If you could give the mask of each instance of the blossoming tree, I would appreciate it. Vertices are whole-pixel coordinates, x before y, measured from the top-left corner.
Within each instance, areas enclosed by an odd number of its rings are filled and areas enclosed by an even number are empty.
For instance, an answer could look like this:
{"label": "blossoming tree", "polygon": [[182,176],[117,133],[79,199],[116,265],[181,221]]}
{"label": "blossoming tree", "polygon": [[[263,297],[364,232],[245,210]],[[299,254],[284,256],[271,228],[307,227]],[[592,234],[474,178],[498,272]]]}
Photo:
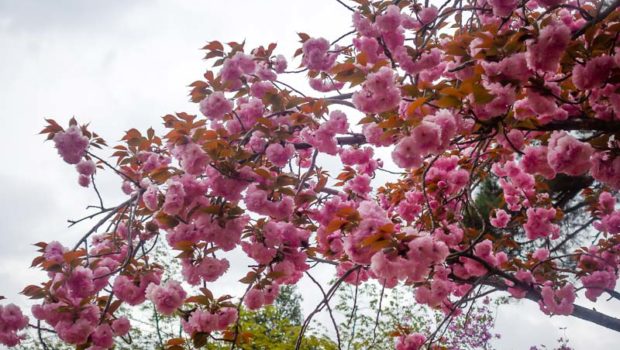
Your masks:
{"label": "blossoming tree", "polygon": [[[301,46],[294,54],[297,70],[271,44],[248,50],[244,44],[209,42],[204,48],[213,67],[191,85],[191,100],[199,104],[200,116],[183,113],[164,115],[165,135],[129,129],[108,159],[99,152],[108,145],[86,126],[73,119],[65,127],[50,119],[42,133],[52,140],[63,160],[77,168],[79,186],[94,186],[98,171],[118,173],[126,199],[113,207],[99,206],[96,224],[70,247],[55,241],[36,243],[40,250],[32,265],[49,273],[47,281],[25,287],[23,294],[39,301],[32,309],[31,323],[15,305],[0,306],[0,343],[11,346],[18,344],[27,325],[55,332],[60,340],[81,349],[109,349],[133,327],[118,309],[151,300],[160,314],[180,317],[185,335],[166,340],[167,350],[204,346],[214,334],[234,347],[247,340],[238,322],[238,309],[242,303],[251,311],[273,302],[281,285],[295,284],[317,264],[335,265],[335,283],[322,289],[324,299],[304,321],[294,348],[300,349],[304,332],[315,314],[330,309],[330,300],[343,283],[357,285],[375,281],[388,289],[400,284],[413,285],[416,302],[444,311],[447,326],[466,304],[504,290],[513,298],[526,298],[540,304],[541,314],[574,316],[620,332],[620,319],[574,303],[580,293],[594,302],[604,295],[619,299],[615,288],[620,260],[620,213],[616,204],[620,182],[620,2],[545,0],[448,0],[444,2],[336,0],[351,11],[352,30],[333,41],[300,33]],[[254,261],[241,281],[248,287],[235,296],[216,296],[210,289],[231,266],[226,257],[232,250],[241,251]],[[162,238],[178,255],[183,275],[163,282],[161,276],[166,267],[149,260],[150,249]],[[396,349],[433,348],[441,331],[408,334],[406,329],[393,330]],[[493,208],[484,214],[474,202],[484,183],[493,183],[501,190]],[[302,74],[313,91],[285,83],[291,74]],[[382,148],[390,152],[394,165],[390,170],[377,155]],[[336,156],[341,167],[335,173],[324,168]]]}

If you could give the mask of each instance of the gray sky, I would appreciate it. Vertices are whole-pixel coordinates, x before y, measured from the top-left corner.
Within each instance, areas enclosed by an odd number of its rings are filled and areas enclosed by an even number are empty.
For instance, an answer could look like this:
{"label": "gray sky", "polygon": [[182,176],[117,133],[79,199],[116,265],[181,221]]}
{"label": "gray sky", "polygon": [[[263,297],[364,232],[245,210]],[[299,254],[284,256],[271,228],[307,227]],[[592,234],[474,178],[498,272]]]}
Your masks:
{"label": "gray sky", "polygon": [[[349,12],[332,0],[199,1],[195,0],[103,0],[0,0],[0,139],[3,145],[0,149],[0,194],[2,201],[0,211],[0,293],[16,304],[27,305],[27,300],[17,293],[27,284],[40,282],[44,276],[28,267],[35,253],[32,242],[58,240],[68,245],[79,237],[85,226],[66,230],[66,219],[79,217],[87,204],[95,203],[95,197],[89,190],[78,188],[76,172],[58,157],[52,145],[36,133],[43,127],[43,117],[54,117],[64,125],[72,115],[82,122],[90,122],[93,129],[113,145],[130,126],[145,130],[150,126],[159,128],[161,115],[182,111],[197,113],[196,105],[189,103],[187,85],[201,77],[206,67],[200,48],[209,40],[238,41],[246,39],[249,48],[274,41],[279,44],[278,51],[289,58],[298,45],[296,31],[333,39],[349,30]],[[620,336],[616,333],[573,318],[547,317],[541,314],[535,304],[526,301],[519,304],[501,307],[497,320],[497,330],[504,336],[497,344],[498,349],[526,349],[535,344],[553,345],[557,337],[567,334],[576,349],[610,349],[620,342]],[[111,205],[122,198],[115,179],[103,175],[99,183]],[[612,315],[620,314],[619,303],[601,301],[596,308]],[[304,308],[307,313],[319,300],[317,292],[305,297]],[[233,270],[222,291],[234,292],[237,268]],[[304,291],[314,286],[304,281]],[[240,266],[244,261],[232,261],[233,265]],[[328,321],[324,314],[319,320]]]}

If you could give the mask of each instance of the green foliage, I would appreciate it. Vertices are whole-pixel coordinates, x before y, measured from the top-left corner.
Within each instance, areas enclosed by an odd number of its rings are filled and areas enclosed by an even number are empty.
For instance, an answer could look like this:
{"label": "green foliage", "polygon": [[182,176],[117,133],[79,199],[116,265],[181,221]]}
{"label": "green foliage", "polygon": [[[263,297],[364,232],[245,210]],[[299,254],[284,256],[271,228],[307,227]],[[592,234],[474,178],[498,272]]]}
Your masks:
{"label": "green foliage", "polygon": [[[274,304],[257,311],[250,311],[242,310],[240,321],[240,333],[247,335],[247,340],[236,347],[242,350],[288,350],[293,348],[302,325],[301,302],[301,297],[294,286],[284,286]],[[311,328],[305,335],[300,349],[307,350],[337,350],[337,345],[326,336],[317,334]],[[207,345],[208,350],[222,350],[230,348],[230,342],[216,341]]]}

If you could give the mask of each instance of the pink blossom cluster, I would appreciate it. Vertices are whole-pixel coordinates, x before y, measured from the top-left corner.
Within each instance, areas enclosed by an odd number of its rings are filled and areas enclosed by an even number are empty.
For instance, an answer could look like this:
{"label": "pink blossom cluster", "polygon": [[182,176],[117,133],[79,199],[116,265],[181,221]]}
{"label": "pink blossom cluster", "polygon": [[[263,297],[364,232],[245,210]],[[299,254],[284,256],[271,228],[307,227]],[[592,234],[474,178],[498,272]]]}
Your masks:
{"label": "pink blossom cluster", "polygon": [[403,137],[393,150],[392,157],[395,163],[402,168],[416,168],[422,165],[424,158],[429,155],[435,155],[444,151],[449,145],[450,140],[458,130],[457,118],[447,110],[439,110],[433,115],[426,117],[421,124],[413,129],[410,136]]}
{"label": "pink blossom cluster", "polygon": [[151,284],[146,288],[146,297],[153,302],[157,311],[165,315],[170,315],[176,311],[184,302],[187,294],[178,282],[171,280],[161,285]]}
{"label": "pink blossom cluster", "polygon": [[527,57],[528,66],[532,69],[547,72],[555,73],[559,66],[559,62],[567,47],[570,40],[571,30],[563,22],[553,21],[541,29],[537,38],[528,42],[527,49]]}
{"label": "pink blossom cluster", "polygon": [[576,298],[575,290],[572,284],[568,283],[562,287],[554,290],[553,286],[551,282],[546,282],[541,291],[541,296],[542,298],[539,302],[540,310],[547,314],[560,315],[571,315],[574,308],[574,302]]}
{"label": "pink blossom cluster", "polygon": [[[238,90],[242,85],[241,79],[246,75],[254,73],[256,69],[256,64],[253,57],[242,52],[238,52],[233,56],[225,60],[220,73],[222,82],[231,90]],[[213,104],[217,106],[216,110],[225,110],[226,103],[221,98],[219,102]]]}
{"label": "pink blossom cluster", "polygon": [[193,311],[187,320],[181,320],[183,330],[188,334],[193,335],[197,333],[208,333],[225,330],[238,319],[238,313],[236,309],[231,307],[223,307],[213,312],[207,310],[199,309]]}
{"label": "pink blossom cluster", "polygon": [[204,99],[200,103],[200,111],[211,120],[222,120],[222,118],[233,110],[233,104],[225,97],[224,93],[219,91],[211,94]]}
{"label": "pink blossom cluster", "polygon": [[365,113],[381,113],[396,108],[401,98],[400,91],[396,84],[393,70],[386,67],[382,67],[377,72],[369,74],[365,81],[361,90],[354,93],[352,101],[357,109]]}
{"label": "pink blossom cluster", "polygon": [[70,164],[78,164],[80,161],[86,154],[89,145],[89,141],[88,137],[84,136],[80,127],[76,125],[72,125],[67,130],[57,133],[54,137],[54,142],[59,154],[63,159],[66,162]]}
{"label": "pink blossom cluster", "polygon": [[411,334],[398,337],[395,346],[395,350],[418,350],[422,348],[426,341],[426,337],[420,333],[415,333]]}
{"label": "pink blossom cluster", "polygon": [[276,166],[281,167],[285,166],[289,161],[295,153],[295,149],[293,144],[289,143],[283,146],[282,144],[278,143],[272,143],[266,148],[265,153],[269,161]]}
{"label": "pink blossom cluster", "polygon": [[284,196],[279,200],[275,201],[270,199],[267,191],[261,189],[254,184],[253,184],[248,187],[245,197],[245,202],[248,209],[249,210],[262,215],[266,215],[276,219],[284,219],[289,217],[293,213],[294,207],[293,199],[289,196]]}
{"label": "pink blossom cluster", "polygon": [[552,222],[556,216],[556,208],[544,208],[540,207],[538,208],[527,208],[527,221],[523,226],[528,239],[533,239],[550,237],[552,239],[558,239],[560,232],[560,227]]}
{"label": "pink blossom cluster", "polygon": [[498,182],[503,191],[503,195],[508,207],[512,211],[516,211],[520,210],[522,206],[529,207],[530,205],[529,200],[535,196],[535,177],[527,173],[514,161],[509,161],[502,165],[498,163],[493,164],[492,169],[493,173],[501,178]]}
{"label": "pink blossom cluster", "polygon": [[25,338],[25,335],[20,335],[17,333],[28,326],[28,317],[24,316],[20,308],[13,304],[9,304],[4,306],[0,305],[0,344],[8,346],[17,346],[21,340]]}
{"label": "pink blossom cluster", "polygon": [[314,147],[320,152],[326,153],[332,155],[338,154],[338,144],[335,136],[338,134],[342,134],[347,132],[349,127],[346,114],[340,111],[336,110],[330,113],[328,121],[322,124],[315,130],[308,128],[302,129],[301,136],[302,140],[308,143]]}
{"label": "pink blossom cluster", "polygon": [[330,44],[325,38],[310,38],[303,43],[303,52],[302,63],[311,70],[324,71],[328,71],[334,64],[338,56],[338,52],[329,52]]}
{"label": "pink blossom cluster", "polygon": [[245,296],[244,301],[244,305],[250,310],[256,310],[260,308],[265,305],[271,305],[275,300],[279,294],[280,289],[278,284],[274,283],[267,286],[263,289],[255,288],[250,289]]}

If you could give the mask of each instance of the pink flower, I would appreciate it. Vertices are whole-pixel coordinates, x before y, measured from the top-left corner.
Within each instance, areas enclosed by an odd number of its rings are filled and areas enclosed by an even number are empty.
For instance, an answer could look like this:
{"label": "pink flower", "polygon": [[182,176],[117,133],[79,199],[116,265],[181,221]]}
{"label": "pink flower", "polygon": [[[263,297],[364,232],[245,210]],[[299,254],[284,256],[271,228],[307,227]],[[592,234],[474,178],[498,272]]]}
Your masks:
{"label": "pink flower", "polygon": [[564,131],[554,131],[550,137],[548,147],[548,154],[547,158],[550,166],[556,171],[575,176],[581,175],[589,170],[591,166],[590,156],[592,155],[593,149],[590,144],[582,142],[578,140]]}
{"label": "pink flower", "polygon": [[159,312],[165,315],[170,315],[176,311],[184,302],[187,295],[179,283],[173,280],[170,280],[162,285],[150,284],[146,289],[146,297],[151,300]]}
{"label": "pink flower", "polygon": [[174,180],[172,179],[168,181],[168,188],[165,195],[165,200],[163,206],[163,211],[170,215],[175,215],[180,212],[184,205],[185,191],[182,183],[176,179]]}
{"label": "pink flower", "polygon": [[303,45],[303,52],[302,63],[311,70],[326,71],[330,69],[334,64],[338,55],[337,53],[329,53],[330,44],[325,38],[309,38]]}
{"label": "pink flower", "polygon": [[408,136],[401,139],[394,149],[391,154],[393,160],[396,165],[402,168],[417,168],[421,166],[423,159],[421,155],[418,150],[418,145],[416,140],[413,136]]}
{"label": "pink flower", "polygon": [[529,67],[535,70],[539,70],[551,72],[555,72],[558,68],[559,62],[570,40],[571,30],[561,22],[555,21],[547,25],[541,30],[537,39],[533,42],[529,42],[527,46],[527,60]]}
{"label": "pink flower", "polygon": [[63,341],[70,344],[80,345],[86,343],[90,335],[94,330],[95,327],[93,323],[83,318],[79,318],[73,322],[67,320],[63,320],[57,323],[54,328],[57,332],[59,338]]}
{"label": "pink flower", "polygon": [[17,332],[27,327],[28,323],[28,317],[24,316],[20,308],[13,304],[9,304],[5,306],[0,305],[0,344],[2,344],[11,347],[18,345],[22,339],[24,339],[26,335],[18,335]]}
{"label": "pink flower", "polygon": [[365,113],[381,113],[396,108],[401,98],[400,89],[396,86],[392,69],[383,66],[378,72],[369,74],[361,90],[353,94],[352,101],[357,109]]}
{"label": "pink flower", "polygon": [[111,326],[116,336],[123,336],[129,332],[130,328],[130,321],[124,316],[121,317],[113,321]]}
{"label": "pink flower", "polygon": [[62,244],[57,241],[51,241],[46,247],[43,255],[46,260],[54,263],[59,264],[64,262],[64,254],[67,250]]}
{"label": "pink flower", "polygon": [[404,336],[398,337],[396,342],[395,349],[398,350],[420,350],[426,341],[426,337],[422,334],[418,333],[414,333]]}
{"label": "pink flower", "polygon": [[533,253],[532,257],[538,260],[539,261],[543,261],[549,258],[550,253],[549,250],[548,250],[544,248],[539,248]]}
{"label": "pink flower", "polygon": [[596,299],[606,291],[613,291],[615,287],[617,278],[616,274],[612,271],[602,270],[604,271],[594,271],[592,274],[582,277],[581,280],[586,290],[585,296],[590,300],[594,302],[596,301]]}
{"label": "pink flower", "polygon": [[523,226],[527,236],[527,238],[531,240],[539,238],[544,238],[550,236],[554,239],[559,236],[559,227],[551,222],[555,217],[557,211],[553,208],[528,208],[527,213],[527,221]]}
{"label": "pink flower", "polygon": [[327,80],[316,78],[310,78],[309,83],[310,87],[315,90],[321,92],[329,92],[334,90],[338,90],[343,88],[345,84],[342,82],[335,81],[331,80]]}
{"label": "pink flower", "polygon": [[89,186],[91,182],[91,178],[88,176],[81,174],[78,178],[78,184],[83,187],[87,187]]}
{"label": "pink flower", "polygon": [[596,57],[588,61],[585,66],[578,64],[575,65],[572,72],[572,80],[576,87],[581,90],[587,90],[601,86],[608,78],[614,65],[613,58],[605,55]]}
{"label": "pink flower", "polygon": [[497,228],[505,228],[509,222],[511,218],[510,214],[509,214],[505,211],[501,209],[495,212],[495,217],[491,218],[490,221],[491,225]]}
{"label": "pink flower", "polygon": [[200,283],[201,279],[208,282],[214,282],[226,272],[230,265],[228,259],[218,259],[210,257],[204,257],[198,265],[194,265],[188,260],[183,260],[182,274],[187,282],[192,285],[196,285]]}
{"label": "pink flower", "polygon": [[277,55],[273,63],[274,69],[278,74],[282,73],[286,70],[287,66],[287,62],[286,58],[282,55]]}
{"label": "pink flower", "polygon": [[99,347],[107,349],[112,347],[114,343],[113,338],[113,331],[111,327],[107,324],[102,324],[97,327],[91,335],[92,344]]}
{"label": "pink flower", "polygon": [[264,297],[265,298],[263,291],[255,288],[253,288],[249,290],[244,299],[244,303],[246,307],[250,310],[256,310],[263,306],[265,303]]}
{"label": "pink flower", "polygon": [[266,149],[265,153],[270,162],[278,167],[284,167],[295,153],[295,148],[293,144],[289,143],[283,146],[279,143],[272,143]]}
{"label": "pink flower", "polygon": [[566,315],[571,315],[574,307],[573,303],[574,303],[576,297],[573,285],[569,283],[563,287],[555,291],[552,289],[551,282],[547,282],[541,291],[542,300],[539,302],[540,308],[545,314]]}
{"label": "pink flower", "polygon": [[230,325],[237,321],[238,315],[237,309],[232,307],[222,307],[217,312],[217,320],[218,318],[217,326],[217,330],[224,330]]}
{"label": "pink flower", "polygon": [[353,43],[356,48],[365,55],[368,62],[369,63],[373,64],[377,62],[382,53],[382,50],[377,40],[373,37],[361,37],[353,39]]}
{"label": "pink flower", "polygon": [[364,174],[365,175],[357,175],[350,181],[346,184],[345,189],[349,190],[358,195],[365,198],[372,189],[370,185],[371,180],[369,176]]}
{"label": "pink flower", "polygon": [[604,152],[595,152],[591,158],[592,162],[591,173],[595,179],[606,184],[614,189],[620,189],[620,157]]}
{"label": "pink flower", "polygon": [[378,29],[385,33],[386,32],[392,32],[396,30],[400,26],[401,20],[400,8],[394,5],[390,5],[383,14],[376,17],[375,24]]}
{"label": "pink flower", "polygon": [[415,141],[416,145],[416,152],[421,154],[424,156],[430,154],[434,154],[440,151],[442,142],[441,133],[442,132],[440,128],[437,124],[424,121],[419,125],[413,129],[411,136]]}
{"label": "pink flower", "polygon": [[137,305],[142,303],[145,301],[145,297],[144,290],[142,289],[126,276],[124,275],[120,275],[116,277],[113,286],[113,290],[115,295],[118,299],[128,303],[130,305]]}
{"label": "pink flower", "polygon": [[375,24],[366,17],[359,12],[354,12],[352,20],[353,20],[353,25],[358,32],[363,36],[370,37],[376,37],[380,35],[380,34]]}
{"label": "pink flower", "polygon": [[233,103],[227,100],[223,92],[217,91],[211,94],[204,99],[200,102],[200,111],[211,120],[222,120],[223,116],[229,113],[233,110]]}
{"label": "pink flower", "polygon": [[189,143],[179,146],[175,146],[172,151],[175,156],[180,162],[183,169],[187,174],[196,175],[202,174],[205,170],[210,159],[201,146],[195,143]]}
{"label": "pink flower", "polygon": [[76,168],[79,174],[83,175],[88,177],[94,174],[96,170],[96,166],[94,162],[91,160],[82,159],[76,166]]}
{"label": "pink flower", "polygon": [[429,6],[431,7],[426,7],[421,9],[419,13],[418,11],[418,16],[421,24],[424,25],[428,24],[434,21],[437,17],[438,13],[438,9],[434,6]]}
{"label": "pink flower", "polygon": [[159,197],[159,194],[158,187],[154,185],[149,185],[144,193],[143,192],[142,198],[148,210],[155,211],[158,209],[159,205],[158,201]]}
{"label": "pink flower", "polygon": [[240,88],[242,84],[240,78],[246,74],[252,74],[257,68],[252,56],[244,54],[243,52],[237,52],[233,57],[225,60],[220,72],[222,81],[230,90],[236,90]]}
{"label": "pink flower", "polygon": [[[528,286],[532,284],[534,280],[532,273],[528,270],[519,269],[515,274],[515,278],[524,284]],[[512,287],[508,288],[508,292],[514,297],[519,299],[525,297],[527,294],[527,290],[513,285],[515,284],[511,281],[505,282]]]}
{"label": "pink flower", "polygon": [[517,7],[517,0],[488,0],[489,3],[493,9],[493,15],[500,17],[507,17],[511,15],[513,10]]}
{"label": "pink flower", "polygon": [[79,298],[83,298],[88,296],[92,293],[94,289],[93,280],[93,274],[91,269],[80,266],[76,266],[73,270],[68,278],[66,282],[69,289],[70,293],[73,297]]}
{"label": "pink flower", "polygon": [[548,179],[553,179],[556,175],[556,171],[549,165],[548,160],[548,148],[545,146],[529,146],[525,148],[523,157],[521,160],[521,166],[527,173],[532,174],[539,174]]}
{"label": "pink flower", "polygon": [[56,134],[53,140],[58,151],[58,152],[65,162],[72,164],[78,164],[86,153],[89,143],[89,139],[83,135],[81,130],[78,126],[74,125],[64,131]]}
{"label": "pink flower", "polygon": [[218,329],[218,315],[209,312],[201,309],[196,309],[190,316],[187,321],[181,320],[184,331],[189,334],[192,335],[196,333],[208,333],[214,331]]}

